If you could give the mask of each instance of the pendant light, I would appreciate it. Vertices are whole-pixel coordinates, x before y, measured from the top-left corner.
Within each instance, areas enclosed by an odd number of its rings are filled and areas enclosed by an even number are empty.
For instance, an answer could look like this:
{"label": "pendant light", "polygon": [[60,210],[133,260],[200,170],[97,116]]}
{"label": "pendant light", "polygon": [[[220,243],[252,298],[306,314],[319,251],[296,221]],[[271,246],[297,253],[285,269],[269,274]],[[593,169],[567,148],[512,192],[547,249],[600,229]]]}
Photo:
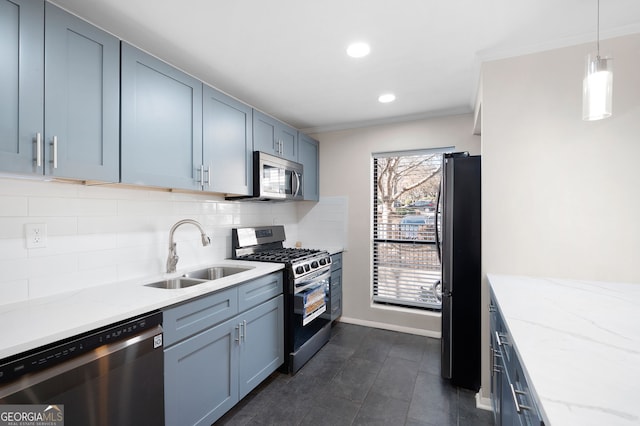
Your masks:
{"label": "pendant light", "polygon": [[599,7],[600,1],[597,0],[597,49],[596,53],[587,55],[585,75],[583,82],[583,120],[592,121],[607,118],[612,115],[612,100],[613,64],[611,58],[604,58],[600,56],[599,31]]}

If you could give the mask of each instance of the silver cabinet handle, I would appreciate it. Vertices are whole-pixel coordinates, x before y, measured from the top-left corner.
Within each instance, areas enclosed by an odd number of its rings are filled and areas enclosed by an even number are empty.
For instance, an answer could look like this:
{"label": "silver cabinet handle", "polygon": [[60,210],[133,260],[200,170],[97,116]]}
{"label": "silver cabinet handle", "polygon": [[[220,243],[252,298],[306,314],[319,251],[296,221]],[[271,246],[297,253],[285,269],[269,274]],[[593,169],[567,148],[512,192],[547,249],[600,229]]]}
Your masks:
{"label": "silver cabinet handle", "polygon": [[239,323],[238,327],[239,327],[240,332],[239,333],[239,341],[240,345],[245,339],[244,330],[244,323]]}
{"label": "silver cabinet handle", "polygon": [[211,165],[208,165],[205,169],[203,165],[203,176],[205,172],[206,174],[206,178],[204,181],[203,186],[211,187],[211,175],[210,173],[211,169]]}
{"label": "silver cabinet handle", "polygon": [[53,149],[53,157],[51,161],[54,169],[57,169],[58,165],[58,137],[53,135],[53,139],[51,144]]}
{"label": "silver cabinet handle", "polygon": [[238,330],[238,337],[234,339],[236,342],[240,343],[241,335],[241,329],[240,331],[241,324],[237,324],[239,325],[234,328],[237,330]]}
{"label": "silver cabinet handle", "polygon": [[502,344],[503,344],[500,336],[498,332],[499,331],[495,331],[496,341],[498,345],[498,346],[502,346]]}
{"label": "silver cabinet handle", "polygon": [[519,391],[515,389],[512,383],[509,383],[509,384],[514,402],[517,413],[520,414],[522,410],[527,410],[531,411],[533,408],[529,406],[521,405],[518,400],[517,395],[526,395],[526,393],[522,391]]}
{"label": "silver cabinet handle", "polygon": [[36,147],[36,166],[41,168],[42,164],[42,135],[39,131],[38,133],[37,131],[35,139]]}
{"label": "silver cabinet handle", "polygon": [[247,335],[247,322],[245,319],[243,322],[243,330],[244,330],[243,335],[243,339],[246,343]]}
{"label": "silver cabinet handle", "polygon": [[199,165],[197,169],[197,174],[196,183],[202,186],[203,184],[204,167],[203,165]]}

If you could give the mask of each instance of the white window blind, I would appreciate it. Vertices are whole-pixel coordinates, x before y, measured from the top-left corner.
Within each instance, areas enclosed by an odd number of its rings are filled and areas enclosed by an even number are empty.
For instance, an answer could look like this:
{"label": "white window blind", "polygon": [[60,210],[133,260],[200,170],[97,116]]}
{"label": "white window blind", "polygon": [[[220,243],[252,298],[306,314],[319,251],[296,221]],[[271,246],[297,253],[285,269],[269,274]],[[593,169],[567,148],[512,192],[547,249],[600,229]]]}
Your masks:
{"label": "white window blind", "polygon": [[440,232],[441,218],[437,212],[437,197],[441,179],[442,154],[445,150],[418,151],[374,154],[373,159],[373,299],[375,303],[380,303],[437,310],[441,308],[440,282],[441,278],[441,269],[436,240],[436,229]]}

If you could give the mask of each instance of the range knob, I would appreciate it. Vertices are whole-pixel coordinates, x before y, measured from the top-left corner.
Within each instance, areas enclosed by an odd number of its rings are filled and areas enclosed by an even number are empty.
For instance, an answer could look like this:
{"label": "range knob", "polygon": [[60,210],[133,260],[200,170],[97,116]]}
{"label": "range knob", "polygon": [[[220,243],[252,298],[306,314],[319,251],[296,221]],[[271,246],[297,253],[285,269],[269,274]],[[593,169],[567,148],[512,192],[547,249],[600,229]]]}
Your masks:
{"label": "range knob", "polygon": [[317,261],[313,261],[311,264],[311,268],[315,269],[318,268],[318,263]]}
{"label": "range knob", "polygon": [[310,268],[309,264],[305,264],[304,267],[306,272],[310,271],[311,268]]}
{"label": "range knob", "polygon": [[326,265],[327,261],[326,263],[326,258],[323,258],[319,260],[319,264],[323,266]]}
{"label": "range knob", "polygon": [[298,266],[297,268],[296,266],[295,272],[296,274],[300,274],[304,273],[304,269],[303,266]]}

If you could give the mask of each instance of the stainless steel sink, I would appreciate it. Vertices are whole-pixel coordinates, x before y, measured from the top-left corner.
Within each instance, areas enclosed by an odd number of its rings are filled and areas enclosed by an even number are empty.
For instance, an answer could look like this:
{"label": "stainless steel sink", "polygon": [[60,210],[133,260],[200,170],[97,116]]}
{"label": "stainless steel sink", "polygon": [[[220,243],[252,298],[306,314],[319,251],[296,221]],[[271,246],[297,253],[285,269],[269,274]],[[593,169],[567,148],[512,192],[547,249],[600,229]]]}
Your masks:
{"label": "stainless steel sink", "polygon": [[183,277],[192,279],[209,280],[213,280],[222,278],[239,273],[247,271],[254,268],[252,267],[243,267],[221,266],[215,266],[187,273],[183,275]]}
{"label": "stainless steel sink", "polygon": [[146,284],[146,286],[165,289],[178,289],[190,287],[196,285],[210,281],[222,278],[253,269],[253,267],[212,266],[212,267],[207,268],[191,272],[185,274],[181,277],[155,282],[150,284]]}
{"label": "stainless steel sink", "polygon": [[185,288],[200,284],[206,282],[206,280],[181,277],[179,278],[169,279],[148,284],[146,286],[165,289],[178,289]]}

